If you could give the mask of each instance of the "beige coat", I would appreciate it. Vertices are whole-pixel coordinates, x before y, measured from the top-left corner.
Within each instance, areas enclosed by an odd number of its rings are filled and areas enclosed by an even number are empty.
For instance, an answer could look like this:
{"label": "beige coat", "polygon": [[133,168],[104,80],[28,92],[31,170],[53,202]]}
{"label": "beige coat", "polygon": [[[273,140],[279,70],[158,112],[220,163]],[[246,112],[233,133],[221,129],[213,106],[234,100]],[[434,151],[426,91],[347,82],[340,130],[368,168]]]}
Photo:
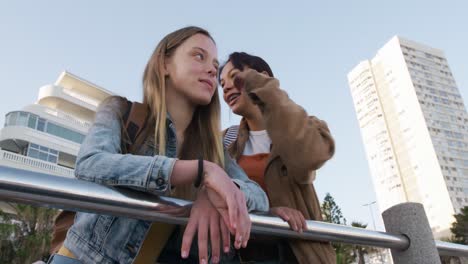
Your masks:
{"label": "beige coat", "polygon": [[[331,158],[334,152],[334,141],[325,122],[307,114],[304,109],[292,101],[284,91],[279,88],[279,81],[274,78],[268,77],[253,70],[247,70],[242,73],[244,81],[244,88],[253,102],[259,106],[262,112],[267,131],[272,141],[271,153],[265,171],[264,179],[268,193],[271,207],[284,206],[300,210],[306,219],[323,221],[320,206],[313,184],[316,175],[315,171]],[[332,264],[336,263],[335,253],[330,243],[321,243],[294,239],[290,239],[289,243],[299,263],[319,263]],[[231,155],[237,159],[241,156],[249,136],[247,123],[243,120],[240,125],[237,139],[228,148]]]}

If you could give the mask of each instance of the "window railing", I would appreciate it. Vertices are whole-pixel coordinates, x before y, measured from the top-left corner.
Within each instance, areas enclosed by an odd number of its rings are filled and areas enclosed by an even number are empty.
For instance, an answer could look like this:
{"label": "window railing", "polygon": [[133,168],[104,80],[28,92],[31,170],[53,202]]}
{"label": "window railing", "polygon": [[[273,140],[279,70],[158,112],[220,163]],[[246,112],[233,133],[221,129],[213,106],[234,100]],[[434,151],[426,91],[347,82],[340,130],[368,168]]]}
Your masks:
{"label": "window railing", "polygon": [[74,170],[67,168],[48,162],[22,155],[7,151],[3,150],[0,150],[0,159],[16,163],[21,165],[38,169],[48,172],[60,175],[65,177],[72,178],[74,177]]}
{"label": "window railing", "polygon": [[55,110],[53,109],[47,108],[45,111],[46,113],[50,115],[55,116],[69,123],[75,124],[89,129],[91,127],[92,123],[82,120],[79,119],[67,113],[60,111]]}
{"label": "window railing", "polygon": [[[187,224],[187,218],[171,216],[165,213],[169,205],[177,207],[189,206],[190,202],[172,198],[151,196],[145,193],[105,186],[89,182],[71,179],[0,166],[0,199],[6,201],[58,208],[63,209],[121,216],[139,219],[177,224]],[[439,255],[452,256],[468,256],[468,246],[433,240],[432,233],[429,239],[423,240],[423,246],[417,244],[421,241],[419,231],[416,235],[379,232],[365,229],[308,220],[307,225],[308,229],[302,233],[298,233],[291,230],[287,223],[278,218],[262,214],[252,214],[250,216],[252,223],[252,232],[273,236],[320,241],[327,241],[387,248],[392,249],[392,253],[395,263],[439,263]],[[405,216],[389,215],[400,225],[410,224],[417,227],[424,225],[423,221],[418,222],[406,223],[415,213],[397,205],[397,209],[403,209]],[[434,251],[432,255],[426,253],[432,247]],[[386,214],[391,208],[383,213],[385,222]]]}

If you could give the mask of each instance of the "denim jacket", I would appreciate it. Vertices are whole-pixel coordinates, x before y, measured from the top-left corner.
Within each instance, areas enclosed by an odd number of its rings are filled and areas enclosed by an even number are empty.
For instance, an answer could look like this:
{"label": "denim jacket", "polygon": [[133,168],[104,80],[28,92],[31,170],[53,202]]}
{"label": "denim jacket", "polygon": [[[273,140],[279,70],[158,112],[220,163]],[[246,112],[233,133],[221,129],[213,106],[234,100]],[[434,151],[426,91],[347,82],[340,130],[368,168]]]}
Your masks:
{"label": "denim jacket", "polygon": [[[75,176],[79,179],[106,185],[126,187],[157,195],[167,195],[170,188],[170,179],[176,159],[176,137],[175,129],[169,117],[167,120],[168,124],[166,150],[166,156],[154,155],[152,137],[147,138],[143,146],[141,155],[121,154],[121,112],[120,108],[123,97],[112,97],[107,99],[100,105],[96,114],[94,123],[80,148],[75,169]],[[83,263],[132,263],[136,257],[152,222],[147,221],[114,216],[85,213],[77,213],[74,224],[68,232],[64,245]],[[259,185],[249,179],[233,160],[225,152],[225,170],[245,195],[248,210],[267,211],[269,206],[267,197]]]}

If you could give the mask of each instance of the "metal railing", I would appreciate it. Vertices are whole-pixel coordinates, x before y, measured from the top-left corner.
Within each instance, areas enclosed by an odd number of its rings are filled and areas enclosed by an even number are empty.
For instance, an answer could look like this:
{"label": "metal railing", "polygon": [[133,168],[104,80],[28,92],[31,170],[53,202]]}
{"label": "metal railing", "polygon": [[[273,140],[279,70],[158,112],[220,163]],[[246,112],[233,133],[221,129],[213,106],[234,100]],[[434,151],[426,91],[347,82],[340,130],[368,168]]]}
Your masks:
{"label": "metal railing", "polygon": [[[173,198],[158,197],[126,189],[119,189],[83,181],[0,166],[0,200],[77,211],[82,211],[155,221],[179,224],[186,224],[188,219],[183,217],[176,217],[164,212],[169,208],[190,206],[190,202]],[[298,238],[310,240],[337,242],[387,248],[402,251],[406,250],[410,244],[410,239],[403,235],[374,231],[365,229],[308,220],[307,225],[308,229],[301,233],[293,232],[287,223],[278,218],[262,214],[252,214],[250,216],[252,223],[252,232],[266,235],[293,238]],[[449,256],[468,256],[468,246],[439,241],[435,241],[439,254]]]}

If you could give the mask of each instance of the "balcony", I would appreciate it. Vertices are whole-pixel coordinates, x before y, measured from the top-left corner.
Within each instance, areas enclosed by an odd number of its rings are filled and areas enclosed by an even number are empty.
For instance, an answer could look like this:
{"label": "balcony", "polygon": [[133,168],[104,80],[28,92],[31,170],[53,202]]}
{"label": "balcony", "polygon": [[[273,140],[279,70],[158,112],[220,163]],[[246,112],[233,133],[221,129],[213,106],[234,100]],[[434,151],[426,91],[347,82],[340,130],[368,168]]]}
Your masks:
{"label": "balcony", "polygon": [[[76,156],[80,148],[80,144],[77,140],[73,141],[68,138],[60,137],[60,136],[45,132],[39,130],[24,126],[19,126],[15,125],[13,126],[7,126],[0,130],[0,148],[5,149],[11,150],[15,152],[20,153],[20,149],[25,147],[28,142],[37,144],[42,145],[45,147],[51,148],[61,152],[67,153]],[[18,146],[19,143],[22,146]]]}
{"label": "balcony", "polygon": [[96,107],[99,105],[100,101],[87,96],[79,93],[70,89],[63,89],[63,93],[64,93],[80,100]]}
{"label": "balcony", "polygon": [[74,90],[64,88],[60,86],[47,85],[40,88],[38,98],[37,104],[43,105],[48,107],[54,109],[65,112],[74,113],[79,119],[88,120],[92,120],[96,111],[100,101],[80,93]]}
{"label": "balcony", "polygon": [[69,178],[74,178],[74,170],[67,168],[48,162],[43,161],[38,159],[31,158],[26,156],[3,150],[0,150],[0,164],[8,167],[12,167],[21,169],[39,172],[61,176]]}
{"label": "balcony", "polygon": [[82,120],[78,119],[71,115],[67,113],[48,108],[47,108],[43,111],[48,114],[56,117],[64,121],[65,124],[72,124],[84,127],[87,130],[91,127],[92,123]]}

